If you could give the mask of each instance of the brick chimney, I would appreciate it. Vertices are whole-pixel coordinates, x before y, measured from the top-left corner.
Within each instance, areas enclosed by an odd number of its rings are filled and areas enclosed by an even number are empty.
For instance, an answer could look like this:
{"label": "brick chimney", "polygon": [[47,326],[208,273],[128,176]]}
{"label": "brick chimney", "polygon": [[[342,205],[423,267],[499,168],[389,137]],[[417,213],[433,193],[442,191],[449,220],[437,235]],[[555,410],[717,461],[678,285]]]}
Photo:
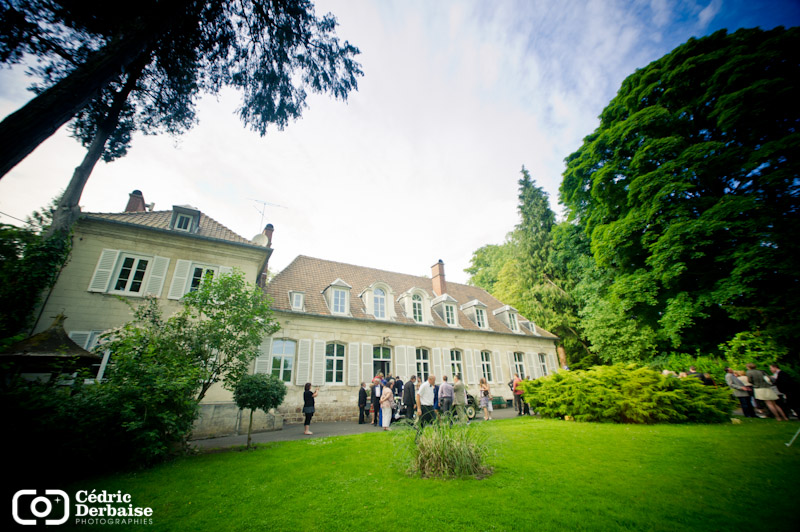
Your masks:
{"label": "brick chimney", "polygon": [[124,212],[146,212],[146,206],[141,190],[135,190],[129,194],[129,200]]}
{"label": "brick chimney", "polygon": [[438,296],[445,294],[447,290],[445,278],[444,267],[444,262],[440,259],[437,263],[432,266],[432,285],[434,293]]}
{"label": "brick chimney", "polygon": [[266,225],[263,231],[263,233],[267,238],[268,240],[267,247],[271,247],[273,233],[274,231],[274,227],[271,223]]}

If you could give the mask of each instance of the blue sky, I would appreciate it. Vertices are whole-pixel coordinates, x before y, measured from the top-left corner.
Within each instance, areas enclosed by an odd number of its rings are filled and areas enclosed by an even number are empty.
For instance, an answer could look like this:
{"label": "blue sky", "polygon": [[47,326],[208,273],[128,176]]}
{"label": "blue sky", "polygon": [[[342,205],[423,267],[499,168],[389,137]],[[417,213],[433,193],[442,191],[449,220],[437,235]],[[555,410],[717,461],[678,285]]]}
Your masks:
{"label": "blue sky", "polygon": [[[699,0],[418,1],[318,0],[317,13],[332,12],[339,19],[338,35],[359,47],[365,75],[346,103],[313,94],[302,118],[282,131],[272,128],[263,138],[245,128],[234,114],[240,98],[233,92],[200,101],[198,126],[180,138],[136,136],[129,156],[110,164],[99,163],[86,188],[80,205],[88,212],[122,211],[130,191],[137,189],[160,210],[188,202],[245,237],[254,236],[262,226],[261,201],[269,202],[263,220],[275,224],[273,269],[280,270],[299,254],[418,275],[430,275],[430,266],[442,258],[449,281],[464,282],[472,252],[483,244],[500,243],[517,222],[517,180],[523,164],[549,193],[554,210],[561,213],[557,194],[565,159],[598,124],[597,117],[627,76],[694,36],[699,37],[723,28],[792,26],[800,24],[800,1]],[[19,218],[44,205],[65,185],[85,153],[62,129],[0,181],[0,211]],[[30,98],[23,69],[0,70],[0,117],[14,111]],[[15,221],[0,214],[2,223]]]}

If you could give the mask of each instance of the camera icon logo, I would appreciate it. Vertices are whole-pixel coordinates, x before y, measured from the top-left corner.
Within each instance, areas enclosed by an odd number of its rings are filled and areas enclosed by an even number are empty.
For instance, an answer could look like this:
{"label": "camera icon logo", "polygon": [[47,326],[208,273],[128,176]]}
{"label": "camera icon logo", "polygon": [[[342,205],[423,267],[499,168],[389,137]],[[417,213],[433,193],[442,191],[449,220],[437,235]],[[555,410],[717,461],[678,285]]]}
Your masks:
{"label": "camera icon logo", "polygon": [[[53,502],[60,505],[63,501],[64,514],[62,518],[58,519],[45,519],[45,525],[60,525],[64,523],[68,520],[70,513],[70,502],[68,494],[61,490],[45,490],[45,496],[39,495],[36,489],[32,490],[20,490],[15,493],[12,500],[12,515],[15,521],[21,525],[37,525],[37,519],[45,518],[50,516],[53,511]],[[28,510],[36,519],[29,519],[20,516],[20,498],[29,496],[35,496],[30,501]]]}

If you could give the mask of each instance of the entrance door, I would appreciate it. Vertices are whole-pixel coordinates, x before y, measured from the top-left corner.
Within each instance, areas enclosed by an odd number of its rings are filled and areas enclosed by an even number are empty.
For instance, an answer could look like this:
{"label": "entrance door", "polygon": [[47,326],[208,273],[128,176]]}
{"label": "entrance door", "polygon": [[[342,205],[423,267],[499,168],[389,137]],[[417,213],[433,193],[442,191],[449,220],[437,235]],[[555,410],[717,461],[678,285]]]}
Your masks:
{"label": "entrance door", "polygon": [[373,349],[373,371],[374,375],[381,373],[388,379],[391,375],[391,348],[384,346],[375,346]]}

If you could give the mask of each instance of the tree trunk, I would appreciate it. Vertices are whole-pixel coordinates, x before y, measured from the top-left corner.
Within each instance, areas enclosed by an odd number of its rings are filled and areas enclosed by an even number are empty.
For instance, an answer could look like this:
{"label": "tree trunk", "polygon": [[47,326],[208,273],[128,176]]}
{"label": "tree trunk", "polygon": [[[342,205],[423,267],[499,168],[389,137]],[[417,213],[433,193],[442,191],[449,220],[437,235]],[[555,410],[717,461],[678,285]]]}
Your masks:
{"label": "tree trunk", "polygon": [[250,410],[250,415],[248,431],[247,444],[247,449],[249,449],[251,445],[252,421],[253,423],[253,409]]}
{"label": "tree trunk", "polygon": [[132,65],[125,84],[115,96],[104,120],[98,127],[82,162],[75,170],[69,185],[60,199],[54,213],[53,222],[46,232],[47,237],[60,231],[66,233],[79,216],[80,211],[78,204],[84,188],[96,164],[104,152],[106,142],[118,126],[120,114],[128,97],[135,87],[148,61],[149,54],[145,50]]}
{"label": "tree trunk", "polygon": [[163,14],[148,14],[147,18],[132,23],[130,31],[113,39],[104,47],[90,56],[85,63],[78,66],[67,76],[34,98],[20,109],[6,117],[0,124],[0,174],[1,178],[84,107],[115,77],[125,71],[128,66],[176,23],[187,16],[197,16],[205,3],[192,0],[184,0],[180,2],[166,2]]}

